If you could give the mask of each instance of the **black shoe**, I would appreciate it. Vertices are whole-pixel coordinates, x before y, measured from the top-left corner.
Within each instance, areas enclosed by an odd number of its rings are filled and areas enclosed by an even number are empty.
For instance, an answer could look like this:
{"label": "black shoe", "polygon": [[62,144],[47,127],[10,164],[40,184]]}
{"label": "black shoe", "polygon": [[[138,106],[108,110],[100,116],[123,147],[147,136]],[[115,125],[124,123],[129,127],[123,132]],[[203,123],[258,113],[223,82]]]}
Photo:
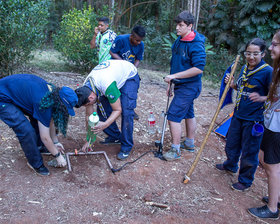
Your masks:
{"label": "black shoe", "polygon": [[134,114],[134,120],[139,120],[139,116],[135,111]]}
{"label": "black shoe", "polygon": [[42,146],[38,146],[38,148],[41,154],[44,155],[51,155],[51,154],[48,150],[43,144]]}
{"label": "black shoe", "polygon": [[[269,200],[268,196],[264,196],[262,199],[263,202],[267,204],[268,204]],[[278,206],[277,204],[278,209],[280,209],[280,202],[278,202]]]}
{"label": "black shoe", "polygon": [[39,168],[36,168],[32,167],[28,162],[27,165],[38,174],[43,176],[47,176],[51,174],[50,173],[48,169],[47,169],[44,165],[43,163]]}
{"label": "black shoe", "polygon": [[109,144],[121,144],[120,140],[119,139],[113,140],[110,138],[105,138],[105,140],[103,141],[101,141],[98,143],[106,145]]}
{"label": "black shoe", "polygon": [[271,212],[267,205],[264,205],[266,206],[256,208],[252,208],[248,209],[249,214],[250,214],[255,217],[259,218],[268,219],[272,219],[277,220],[279,217],[279,210],[276,211],[278,212]]}
{"label": "black shoe", "polygon": [[231,175],[235,175],[237,173],[235,172],[234,172],[225,168],[223,164],[217,164],[215,165],[216,169],[217,169],[221,171],[225,171]]}
{"label": "black shoe", "polygon": [[232,184],[231,188],[234,190],[242,192],[249,190],[250,187],[246,186],[243,184],[239,182]]}

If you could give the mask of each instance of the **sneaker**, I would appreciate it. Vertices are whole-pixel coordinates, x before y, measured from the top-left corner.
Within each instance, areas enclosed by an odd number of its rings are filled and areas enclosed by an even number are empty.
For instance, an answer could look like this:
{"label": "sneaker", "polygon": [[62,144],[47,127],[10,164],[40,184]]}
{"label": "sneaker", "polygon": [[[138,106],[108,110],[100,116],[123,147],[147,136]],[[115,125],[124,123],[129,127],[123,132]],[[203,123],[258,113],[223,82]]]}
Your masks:
{"label": "sneaker", "polygon": [[230,174],[233,175],[237,173],[235,172],[234,172],[225,168],[223,164],[217,164],[215,165],[216,169],[217,169],[221,171],[225,171]]}
{"label": "sneaker", "polygon": [[[262,199],[263,202],[267,204],[268,204],[269,200],[269,197],[268,196],[264,196]],[[278,206],[277,204],[278,209],[280,209],[280,202],[278,202]]]}
{"label": "sneaker", "polygon": [[134,120],[139,120],[139,116],[135,111],[134,116]]}
{"label": "sneaker", "polygon": [[32,167],[27,161],[27,165],[38,174],[43,176],[47,176],[51,174],[50,173],[48,169],[43,165],[45,164],[43,164],[38,168],[36,168]]}
{"label": "sneaker", "polygon": [[129,152],[119,152],[117,155],[117,159],[122,160],[124,160],[128,158],[129,154]]}
{"label": "sneaker", "polygon": [[268,219],[272,219],[277,220],[279,217],[279,210],[278,210],[275,212],[271,212],[267,205],[264,205],[266,206],[256,208],[252,208],[248,209],[249,214],[250,214],[255,217],[259,218]]}
{"label": "sneaker", "polygon": [[112,139],[107,137],[107,139],[106,137],[104,141],[101,141],[98,143],[106,145],[109,144],[121,144],[120,140],[119,139],[113,140]]}
{"label": "sneaker", "polygon": [[195,150],[195,145],[194,144],[190,145],[189,146],[185,144],[185,141],[184,141],[180,143],[180,148],[186,150],[190,152],[194,152]]}
{"label": "sneaker", "polygon": [[44,155],[51,155],[51,154],[48,150],[44,145],[40,145],[42,146],[38,146],[38,148],[41,154]]}
{"label": "sneaker", "polygon": [[245,186],[245,185],[239,182],[232,184],[231,188],[234,190],[243,192],[249,190],[250,187]]}
{"label": "sneaker", "polygon": [[167,152],[163,154],[163,156],[167,161],[171,161],[179,159],[181,157],[181,153],[180,151],[178,152],[179,151],[175,148],[171,147],[171,149]]}

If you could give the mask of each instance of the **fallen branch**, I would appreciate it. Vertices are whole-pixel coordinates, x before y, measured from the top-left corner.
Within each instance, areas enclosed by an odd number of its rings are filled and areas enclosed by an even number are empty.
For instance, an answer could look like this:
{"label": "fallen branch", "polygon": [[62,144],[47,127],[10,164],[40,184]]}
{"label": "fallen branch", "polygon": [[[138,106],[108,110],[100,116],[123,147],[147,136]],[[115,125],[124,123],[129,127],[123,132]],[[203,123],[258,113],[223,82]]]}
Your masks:
{"label": "fallen branch", "polygon": [[160,203],[152,202],[144,202],[148,205],[157,207],[162,208],[170,209],[170,207],[168,205]]}

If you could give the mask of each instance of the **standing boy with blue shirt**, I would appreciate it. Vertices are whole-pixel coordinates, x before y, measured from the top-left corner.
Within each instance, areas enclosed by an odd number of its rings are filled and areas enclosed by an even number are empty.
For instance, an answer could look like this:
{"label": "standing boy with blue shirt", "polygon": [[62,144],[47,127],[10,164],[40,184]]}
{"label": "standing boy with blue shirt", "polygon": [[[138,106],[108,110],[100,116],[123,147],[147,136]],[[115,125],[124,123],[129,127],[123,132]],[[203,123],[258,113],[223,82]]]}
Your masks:
{"label": "standing boy with blue shirt", "polygon": [[136,25],[133,29],[131,34],[126,34],[117,36],[111,48],[110,53],[113,59],[125,60],[131,62],[136,68],[138,67],[141,60],[143,60],[144,50],[144,44],[142,40],[144,39],[145,35],[145,29],[141,26]]}
{"label": "standing boy with blue shirt", "polygon": [[[193,15],[187,11],[183,11],[175,18],[177,35],[179,36],[172,46],[172,54],[170,75],[165,77],[165,82],[169,83],[167,93],[168,95],[171,79],[180,79],[179,83],[175,84],[174,91],[174,97],[169,108],[167,118],[169,122],[172,138],[172,145],[170,150],[163,155],[165,159],[169,161],[179,159],[181,155],[180,147],[183,149],[190,151],[194,151],[194,140],[196,127],[196,123],[194,115],[193,101],[199,96],[202,86],[201,79],[206,60],[205,46],[204,48],[205,37],[196,31],[193,31],[194,19]],[[180,145],[181,133],[181,121],[185,118],[186,130],[186,139]]]}
{"label": "standing boy with blue shirt", "polygon": [[[141,26],[137,25],[132,29],[132,33],[130,34],[119,35],[115,40],[110,51],[110,53],[112,57],[112,59],[125,60],[130,62],[137,68],[138,68],[140,61],[143,60],[144,50],[144,44],[142,40],[144,39],[146,33],[144,28]],[[135,113],[134,115],[134,119],[137,120],[139,119],[139,116]]]}

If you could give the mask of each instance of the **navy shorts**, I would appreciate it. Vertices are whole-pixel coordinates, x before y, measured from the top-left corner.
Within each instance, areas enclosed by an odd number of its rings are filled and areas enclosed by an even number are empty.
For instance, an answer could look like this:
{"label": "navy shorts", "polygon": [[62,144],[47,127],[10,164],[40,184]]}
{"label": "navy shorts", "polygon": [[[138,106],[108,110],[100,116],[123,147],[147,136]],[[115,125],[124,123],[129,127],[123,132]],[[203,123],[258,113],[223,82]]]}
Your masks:
{"label": "navy shorts", "polygon": [[268,164],[276,164],[280,163],[280,133],[271,131],[270,130],[265,128],[261,145],[261,149],[264,153],[264,162]]}
{"label": "navy shorts", "polygon": [[170,105],[168,112],[167,119],[174,122],[179,123],[184,119],[188,119],[193,118],[195,117],[194,112],[194,108],[193,104],[194,100],[198,97],[201,91],[201,84],[199,85],[192,85],[192,83],[186,83],[179,85],[175,85],[174,90],[174,97]]}

